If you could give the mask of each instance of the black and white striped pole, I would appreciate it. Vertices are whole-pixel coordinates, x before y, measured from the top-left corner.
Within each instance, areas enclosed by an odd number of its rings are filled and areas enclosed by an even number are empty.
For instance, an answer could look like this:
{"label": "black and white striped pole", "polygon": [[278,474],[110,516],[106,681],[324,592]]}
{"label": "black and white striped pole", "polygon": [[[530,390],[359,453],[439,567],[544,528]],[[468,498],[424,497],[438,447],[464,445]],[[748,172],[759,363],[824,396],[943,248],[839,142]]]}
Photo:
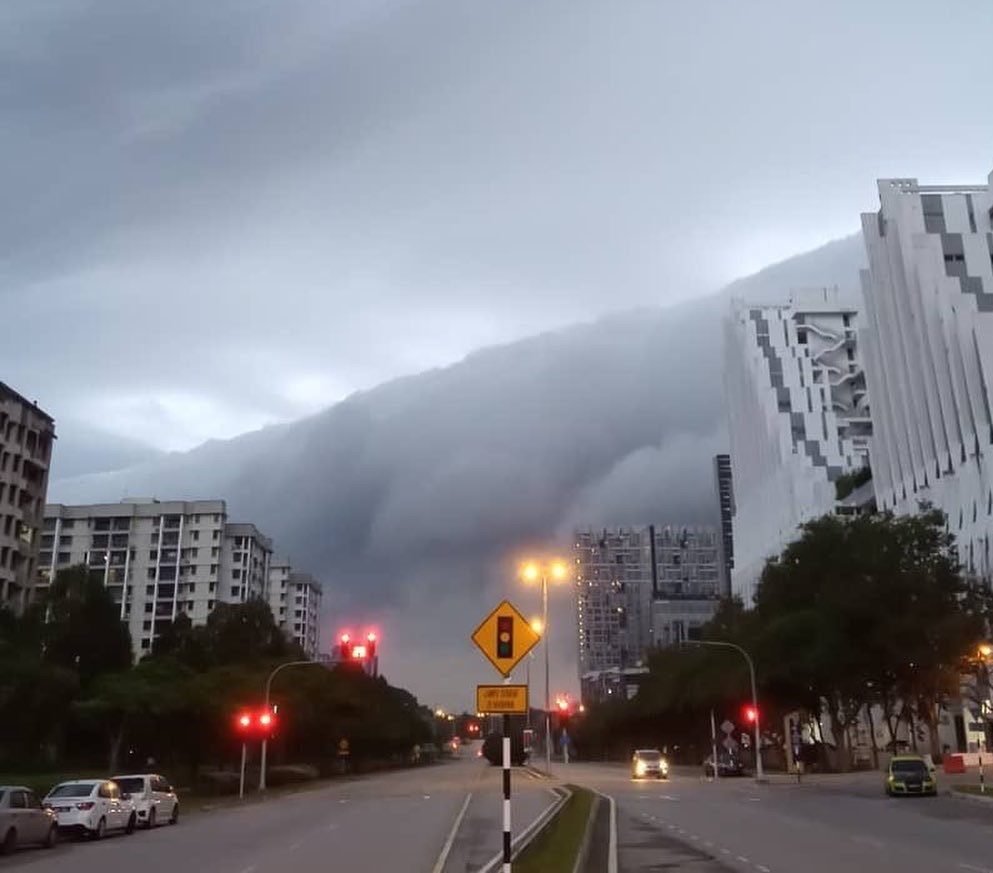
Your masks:
{"label": "black and white striped pole", "polygon": [[502,754],[503,772],[503,873],[511,873],[511,750],[510,727],[510,715],[504,714],[503,719]]}

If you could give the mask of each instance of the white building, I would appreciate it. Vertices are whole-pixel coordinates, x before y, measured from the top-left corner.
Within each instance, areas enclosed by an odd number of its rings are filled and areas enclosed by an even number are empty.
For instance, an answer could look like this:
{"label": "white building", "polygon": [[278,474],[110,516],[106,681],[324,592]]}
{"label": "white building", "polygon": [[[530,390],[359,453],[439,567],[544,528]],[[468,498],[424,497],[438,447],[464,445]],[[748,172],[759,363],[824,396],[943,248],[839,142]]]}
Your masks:
{"label": "white building", "polygon": [[0,381],[0,609],[8,608],[19,614],[28,602],[35,578],[53,442],[55,438],[53,419],[34,404]]}
{"label": "white building", "polygon": [[923,187],[914,179],[891,179],[878,182],[881,211],[861,217],[870,268],[862,273],[866,369],[873,402],[874,434],[871,449],[874,485],[879,509],[911,514],[926,500],[944,511],[959,545],[961,561],[972,574],[990,580],[992,573],[990,542],[993,531],[993,420],[990,415],[993,397],[993,173],[985,185],[958,187]]}
{"label": "white building", "polygon": [[293,571],[290,560],[286,558],[274,558],[270,563],[267,591],[267,599],[276,621],[289,639],[301,646],[309,658],[316,659],[319,653],[320,639],[320,617],[322,594],[322,586],[312,575]]}
{"label": "white building", "polygon": [[835,481],[843,474],[866,467],[871,429],[866,387],[856,335],[857,315],[855,308],[844,304],[834,289],[795,293],[787,305],[760,306],[734,301],[726,325],[725,376],[734,494],[732,592],[749,604],[765,562],[798,536],[798,525],[835,509],[836,497]]}
{"label": "white building", "polygon": [[228,524],[226,502],[219,500],[160,502],[152,499],[74,506],[50,504],[45,509],[36,595],[42,596],[58,570],[82,564],[102,580],[120,607],[121,618],[129,625],[136,659],[149,652],[157,635],[180,614],[187,614],[194,624],[202,624],[218,602],[239,603],[265,595],[271,555],[271,542],[252,525]]}

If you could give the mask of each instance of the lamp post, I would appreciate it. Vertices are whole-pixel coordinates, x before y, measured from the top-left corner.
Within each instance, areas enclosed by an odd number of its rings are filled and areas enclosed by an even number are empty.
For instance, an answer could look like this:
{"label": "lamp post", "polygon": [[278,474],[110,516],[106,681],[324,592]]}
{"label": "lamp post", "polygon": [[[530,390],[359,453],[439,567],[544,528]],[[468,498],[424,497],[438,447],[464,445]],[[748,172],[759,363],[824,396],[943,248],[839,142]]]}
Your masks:
{"label": "lamp post", "polygon": [[[273,680],[278,673],[287,668],[297,666],[324,666],[320,661],[293,661],[280,664],[271,671],[265,683],[263,711],[267,714],[270,710],[270,693]],[[261,748],[261,753],[259,787],[260,792],[266,790],[267,748],[267,737],[263,737]]]}
{"label": "lamp post", "polygon": [[[532,650],[528,655],[526,663],[526,683],[528,690],[528,706],[526,720],[526,728],[531,729],[531,662],[535,656]],[[544,626],[540,618],[533,618],[530,623],[533,630],[540,636],[544,633]]]}
{"label": "lamp post", "polygon": [[549,643],[548,630],[548,581],[549,575],[556,581],[564,580],[567,574],[566,564],[560,560],[554,560],[546,566],[531,562],[525,563],[521,573],[526,582],[536,582],[540,580],[542,593],[542,612],[541,625],[543,629],[542,635],[544,652],[545,692],[545,736],[546,772],[550,773],[551,755],[550,709],[551,705],[550,692]]}
{"label": "lamp post", "polygon": [[[722,641],[686,640],[683,645],[707,646],[733,649],[744,657],[749,669],[752,703],[752,707],[754,714],[754,735],[756,762],[756,782],[764,782],[764,776],[761,751],[760,726],[760,714],[758,705],[755,672],[753,660],[746,650],[734,643]],[[716,773],[717,763],[716,758],[714,764]]]}

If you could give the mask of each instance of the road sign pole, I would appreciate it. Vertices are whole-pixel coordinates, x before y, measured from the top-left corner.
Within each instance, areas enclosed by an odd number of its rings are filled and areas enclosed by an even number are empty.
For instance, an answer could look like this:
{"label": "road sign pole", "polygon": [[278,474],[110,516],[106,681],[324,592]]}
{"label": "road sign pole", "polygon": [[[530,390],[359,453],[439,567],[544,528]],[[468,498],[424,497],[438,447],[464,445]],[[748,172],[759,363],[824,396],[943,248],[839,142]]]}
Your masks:
{"label": "road sign pole", "polygon": [[711,725],[712,753],[713,775],[715,782],[718,778],[718,760],[717,751],[716,726],[714,710],[711,709],[710,717]]}
{"label": "road sign pole", "polygon": [[510,727],[510,716],[505,714],[503,718],[502,745],[503,780],[503,873],[511,873],[511,750]]}
{"label": "road sign pole", "polygon": [[239,798],[243,800],[244,794],[246,765],[247,749],[247,742],[243,741],[242,746],[239,794]]}

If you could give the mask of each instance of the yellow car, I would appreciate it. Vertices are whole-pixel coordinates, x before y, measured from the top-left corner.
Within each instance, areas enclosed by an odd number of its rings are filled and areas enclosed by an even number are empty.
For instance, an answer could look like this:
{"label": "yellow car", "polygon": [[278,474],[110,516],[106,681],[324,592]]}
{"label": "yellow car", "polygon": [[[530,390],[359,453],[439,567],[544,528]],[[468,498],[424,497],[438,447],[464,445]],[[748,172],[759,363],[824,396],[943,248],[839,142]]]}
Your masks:
{"label": "yellow car", "polygon": [[900,755],[891,758],[887,770],[885,789],[888,796],[927,795],[933,796],[937,794],[937,784],[935,772],[922,757],[914,755]]}

